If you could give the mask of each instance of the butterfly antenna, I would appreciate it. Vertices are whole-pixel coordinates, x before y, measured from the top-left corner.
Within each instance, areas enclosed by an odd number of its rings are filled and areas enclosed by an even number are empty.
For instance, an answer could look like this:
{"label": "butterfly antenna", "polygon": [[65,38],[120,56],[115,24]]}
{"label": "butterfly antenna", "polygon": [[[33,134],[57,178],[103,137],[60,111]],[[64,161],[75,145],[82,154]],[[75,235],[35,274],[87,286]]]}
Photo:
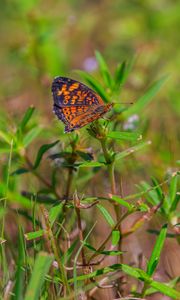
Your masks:
{"label": "butterfly antenna", "polygon": [[113,103],[116,105],[120,105],[122,104],[127,105],[131,105],[135,103],[131,102],[117,102],[119,103]]}

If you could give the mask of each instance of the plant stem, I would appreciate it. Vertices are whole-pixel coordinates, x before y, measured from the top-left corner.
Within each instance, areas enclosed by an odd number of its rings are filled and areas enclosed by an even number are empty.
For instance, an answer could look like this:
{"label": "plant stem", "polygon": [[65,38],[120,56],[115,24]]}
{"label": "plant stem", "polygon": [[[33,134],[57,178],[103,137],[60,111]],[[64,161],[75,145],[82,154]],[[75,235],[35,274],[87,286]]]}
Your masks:
{"label": "plant stem", "polygon": [[[75,208],[77,216],[78,227],[79,233],[79,237],[80,241],[82,241],[83,243],[84,240],[82,227],[81,223],[81,219],[80,210],[78,204],[79,200],[76,196],[75,201]],[[86,262],[84,250],[83,246],[81,252],[82,262],[84,266],[86,266]]]}
{"label": "plant stem", "polygon": [[110,164],[112,160],[111,161],[111,157],[109,153],[107,148],[106,141],[107,141],[106,138],[104,138],[100,140],[101,144],[105,159],[107,164]]}
{"label": "plant stem", "polygon": [[146,291],[148,287],[148,285],[145,281],[141,294],[141,297],[144,298],[145,296]]}
{"label": "plant stem", "polygon": [[114,166],[114,161],[112,162],[108,165],[109,177],[110,177],[111,191],[112,195],[115,195],[116,193],[116,185],[115,181]]}
{"label": "plant stem", "polygon": [[70,293],[70,289],[67,278],[64,267],[59,256],[59,251],[52,231],[51,228],[49,220],[48,213],[44,206],[45,205],[40,205],[40,208],[42,213],[44,226],[46,228],[44,228],[47,232],[49,239],[51,243],[51,247],[55,257],[56,261],[57,261],[60,273],[62,282],[63,282],[65,290],[64,291],[64,295],[66,295],[66,292]]}
{"label": "plant stem", "polygon": [[68,175],[67,184],[66,188],[65,199],[68,200],[70,193],[72,184],[73,176],[73,168],[69,168]]}

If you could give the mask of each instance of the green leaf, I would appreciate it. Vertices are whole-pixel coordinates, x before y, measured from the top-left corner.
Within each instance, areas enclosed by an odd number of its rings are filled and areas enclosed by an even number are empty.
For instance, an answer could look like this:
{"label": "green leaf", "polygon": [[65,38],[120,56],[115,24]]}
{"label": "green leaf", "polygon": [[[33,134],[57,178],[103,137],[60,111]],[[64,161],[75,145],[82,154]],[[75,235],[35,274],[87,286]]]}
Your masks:
{"label": "green leaf", "polygon": [[37,154],[35,162],[33,168],[36,169],[39,165],[45,152],[49,150],[51,148],[55,146],[59,141],[60,140],[58,140],[54,142],[49,144],[45,144],[41,146]]}
{"label": "green leaf", "polygon": [[[128,275],[133,277],[143,282],[146,282],[148,285],[166,295],[173,298],[174,299],[180,299],[180,294],[179,292],[163,283],[158,282],[151,279],[143,270],[136,268],[123,264],[113,264],[115,265],[108,266],[101,269],[99,269],[91,273],[78,276],[76,278],[77,281],[82,281],[86,280],[90,278],[96,278],[103,275],[114,272],[118,270],[121,270]],[[74,282],[74,278],[70,278],[72,279],[68,279],[69,283]]]}
{"label": "green leaf", "polygon": [[62,211],[64,204],[64,202],[63,202],[59,203],[59,204],[52,207],[49,212],[49,219],[51,226],[52,227],[55,221]]}
{"label": "green leaf", "polygon": [[100,52],[96,51],[95,52],[96,58],[98,62],[101,74],[107,87],[111,88],[112,86],[112,82],[113,84],[112,78],[107,65],[103,57]]}
{"label": "green leaf", "polygon": [[93,157],[91,153],[81,151],[77,150],[76,152],[83,160],[88,161],[92,161]]}
{"label": "green leaf", "polygon": [[[177,193],[173,202],[170,209],[170,212],[174,212],[175,211],[180,200],[180,193]],[[177,211],[175,212],[178,217],[178,212]]]}
{"label": "green leaf", "polygon": [[22,228],[19,228],[19,233],[18,252],[18,256],[17,267],[15,277],[15,285],[13,291],[14,296],[13,297],[14,300],[22,300],[24,299],[23,295],[25,282],[25,271],[24,269],[26,258],[24,243],[24,240]]}
{"label": "green leaf", "polygon": [[151,176],[151,179],[153,183],[154,188],[155,186],[155,192],[156,190],[159,199],[159,203],[164,197],[163,192],[160,186],[159,187],[159,183],[155,177]]}
{"label": "green leaf", "polygon": [[[5,132],[4,132],[0,130],[0,139],[1,139],[7,143],[7,144],[11,145],[12,139],[12,137],[9,133]],[[9,152],[9,149],[8,150]]]}
{"label": "green leaf", "polygon": [[77,70],[76,73],[78,73],[92,88],[94,90],[101,96],[103,100],[107,103],[109,102],[109,98],[106,92],[105,92],[103,87],[98,83],[96,79],[95,79],[90,75],[83,71]]}
{"label": "green leaf", "polygon": [[22,120],[19,125],[19,129],[22,131],[23,131],[25,127],[31,118],[35,109],[35,107],[31,106],[30,106],[25,113],[25,114]]}
{"label": "green leaf", "polygon": [[17,203],[27,208],[30,208],[31,210],[32,206],[30,200],[28,200],[28,199],[24,197],[20,194],[16,192],[12,192],[8,189],[7,191],[6,183],[5,185],[3,182],[0,182],[0,190],[2,194],[2,195],[6,195],[6,199],[9,201],[13,203]]}
{"label": "green leaf", "polygon": [[136,145],[121,152],[117,154],[116,153],[115,160],[117,160],[121,159],[133,153],[142,149],[146,146],[150,145],[152,143],[149,141],[145,142],[143,142]]}
{"label": "green leaf", "polygon": [[[100,269],[99,269],[91,273],[78,276],[76,276],[76,280],[79,281],[86,280],[90,278],[95,278],[102,275],[109,273],[114,271],[121,270],[121,264],[117,264],[115,265],[110,266]],[[68,280],[69,283],[74,282],[74,277]]]}
{"label": "green leaf", "polygon": [[111,198],[112,200],[121,205],[125,207],[129,210],[132,210],[133,209],[133,205],[130,204],[126,201],[119,197],[115,195],[114,194]]}
{"label": "green leaf", "polygon": [[68,249],[67,252],[65,252],[61,259],[62,259],[62,263],[65,264],[67,264],[69,261],[76,246],[78,242],[78,240],[75,240]]}
{"label": "green leaf", "polygon": [[28,240],[32,240],[40,237],[44,235],[45,233],[45,231],[43,230],[38,230],[38,231],[26,233],[24,235],[27,241]]}
{"label": "green leaf", "polygon": [[[141,281],[145,281],[150,283],[152,280],[143,270],[136,268],[134,268],[124,264],[113,264],[115,265],[108,266],[101,269],[99,269],[91,273],[78,276],[76,278],[77,281],[86,280],[89,278],[95,278],[102,275],[113,272],[119,270],[121,270],[127,274],[131,276],[141,280]],[[74,278],[72,278],[67,281],[72,282],[74,281]]]}
{"label": "green leaf", "polygon": [[39,253],[35,261],[34,267],[32,273],[30,281],[28,285],[27,290],[25,296],[25,300],[38,300],[40,296],[41,290],[43,286],[45,280],[45,276],[47,275],[53,260],[53,256],[48,254],[44,252],[39,252]]}
{"label": "green leaf", "polygon": [[158,80],[148,89],[146,93],[137,100],[135,104],[132,105],[129,109],[124,112],[124,116],[126,116],[126,117],[135,113],[139,113],[143,110],[146,105],[148,105],[153,98],[158,92],[161,88],[167,79],[168,77],[167,75]]}
{"label": "green leaf", "polygon": [[27,133],[23,139],[23,144],[25,148],[39,135],[42,130],[42,128],[40,127],[35,127],[33,128]]}
{"label": "green leaf", "polygon": [[110,226],[113,227],[115,226],[115,222],[112,217],[106,209],[105,207],[99,204],[98,203],[96,207],[101,211],[101,212]]}
{"label": "green leaf", "polygon": [[160,255],[163,247],[166,236],[167,230],[167,224],[163,225],[159,235],[157,239],[153,250],[147,266],[147,274],[150,276],[152,276],[158,264],[160,259]]}
{"label": "green leaf", "polygon": [[11,176],[14,176],[24,174],[29,172],[29,170],[24,168],[20,168],[16,170],[11,173]]}
{"label": "green leaf", "polygon": [[125,264],[122,264],[121,269],[122,267],[122,271],[129,275],[142,281],[144,281],[150,283],[152,280],[143,270],[136,268],[130,266]]}
{"label": "green leaf", "polygon": [[129,74],[131,71],[136,59],[136,57],[133,57],[127,64],[125,61],[118,65],[115,72],[115,91],[116,89],[120,90],[120,89],[125,83],[127,79]]}
{"label": "green leaf", "polygon": [[119,243],[120,237],[120,231],[118,230],[113,230],[112,233],[112,245],[115,246]]}
{"label": "green leaf", "polygon": [[115,256],[119,255],[123,253],[122,251],[110,250],[111,251],[105,250],[103,250],[99,251],[94,248],[94,247],[87,243],[84,243],[84,247],[85,246],[92,251],[96,253],[98,253],[104,255],[111,256]]}
{"label": "green leaf", "polygon": [[180,299],[180,292],[179,292],[172,288],[167,285],[167,284],[155,281],[152,281],[150,285],[151,285],[151,287],[155,288],[155,289],[168,296],[172,298],[170,299],[178,299],[176,300]]}
{"label": "green leaf", "polygon": [[108,133],[107,136],[109,138],[121,140],[135,141],[143,139],[142,138],[142,137],[139,133],[131,132],[122,132],[116,131],[112,131]]}
{"label": "green leaf", "polygon": [[174,202],[176,197],[177,189],[177,182],[178,178],[177,173],[176,174],[172,176],[170,183],[169,190],[169,196],[168,194],[169,201],[171,205],[171,207]]}
{"label": "green leaf", "polygon": [[90,162],[87,162],[79,164],[79,167],[88,167],[86,168],[95,167],[100,167],[104,166],[104,163],[96,162],[92,162],[94,161]]}
{"label": "green leaf", "polygon": [[139,186],[142,192],[143,190],[144,192],[147,191],[146,198],[148,202],[154,206],[154,205],[158,205],[160,201],[159,196],[156,190],[157,189],[152,189],[152,186],[146,182],[142,181],[139,185]]}
{"label": "green leaf", "polygon": [[125,61],[123,62],[117,66],[115,73],[115,85],[116,85],[115,89],[118,88],[119,85],[119,88],[122,86],[125,81],[126,77],[125,74],[126,76],[126,63]]}

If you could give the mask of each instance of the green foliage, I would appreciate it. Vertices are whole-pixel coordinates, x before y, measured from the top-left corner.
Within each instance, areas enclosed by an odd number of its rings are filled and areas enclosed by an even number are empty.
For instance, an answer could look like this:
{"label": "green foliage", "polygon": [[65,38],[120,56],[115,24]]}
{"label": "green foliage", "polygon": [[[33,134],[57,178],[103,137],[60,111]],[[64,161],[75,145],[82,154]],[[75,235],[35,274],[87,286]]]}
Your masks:
{"label": "green foliage", "polygon": [[163,247],[166,236],[167,229],[167,225],[164,225],[161,230],[155,245],[152,253],[147,266],[147,274],[150,276],[152,276],[156,268],[159,261],[161,252]]}
{"label": "green foliage", "polygon": [[134,105],[129,108],[124,114],[127,116],[128,115],[130,115],[134,113],[141,113],[145,106],[146,107],[148,105],[153,98],[158,92],[161,88],[167,79],[168,77],[167,75],[158,80],[146,91],[144,95],[139,98]]}
{"label": "green foliage", "polygon": [[38,167],[45,152],[49,150],[51,148],[55,146],[59,141],[56,141],[50,144],[45,144],[41,146],[37,154],[37,156],[33,167],[34,169],[38,168]]}
{"label": "green foliage", "polygon": [[[153,50],[154,56],[150,64],[155,65],[154,71],[147,65],[145,60],[139,63],[138,58],[126,52],[126,46],[123,55],[118,43],[108,46],[102,55],[99,51],[95,51],[95,58],[99,68],[91,74],[83,70],[75,71],[87,84],[101,96],[105,103],[115,103],[106,120],[98,120],[76,133],[63,134],[61,124],[49,122],[49,117],[46,108],[49,101],[49,85],[53,76],[59,73],[63,76],[77,57],[71,57],[70,48],[77,54],[77,44],[64,44],[65,36],[69,33],[77,41],[81,40],[82,29],[78,40],[75,23],[80,20],[81,10],[80,5],[72,1],[61,7],[60,2],[52,10],[46,15],[44,8],[34,1],[23,3],[19,0],[11,7],[7,2],[5,9],[6,18],[10,14],[24,31],[20,30],[17,44],[12,41],[8,54],[9,66],[16,65],[17,78],[9,79],[8,86],[3,81],[2,90],[3,97],[15,103],[15,110],[8,104],[8,114],[2,113],[0,117],[0,149],[2,166],[0,188],[1,201],[0,212],[1,225],[0,248],[2,276],[0,283],[2,298],[23,299],[79,299],[81,293],[89,291],[88,298],[98,288],[100,293],[105,280],[116,294],[127,291],[116,276],[121,272],[126,279],[130,294],[124,297],[137,297],[141,299],[156,292],[166,295],[173,299],[179,299],[178,278],[170,278],[168,282],[154,280],[158,268],[162,250],[169,237],[179,242],[179,173],[175,167],[178,146],[176,140],[179,131],[174,122],[178,108],[176,103],[177,93],[164,85],[168,77],[157,74],[159,55],[157,47]],[[156,241],[146,266],[143,270],[133,247],[126,247],[126,237],[136,233],[140,227],[145,239],[144,224],[148,225],[148,234],[155,235]],[[135,38],[138,31],[142,30],[134,14],[125,28],[118,25],[107,31],[119,41],[119,35],[129,31]],[[168,25],[158,19],[160,8],[151,4],[151,13],[147,10],[144,19],[148,22],[152,36],[157,26],[170,30]],[[22,118],[18,110],[16,96],[19,92],[27,108]],[[124,13],[130,7],[139,15],[142,10],[141,5],[133,3],[123,6]],[[85,26],[79,26],[86,32],[89,20],[93,29],[94,15],[90,15]],[[65,11],[70,7],[69,13],[72,14],[73,5],[79,7],[78,15],[71,16]],[[156,46],[147,40],[145,56]],[[158,224],[166,224],[159,228],[151,229],[151,221],[158,220]],[[162,118],[167,112],[163,113],[164,106],[168,108],[167,125]],[[25,100],[23,86],[34,105]],[[126,255],[127,248],[130,259],[126,264],[121,263]],[[114,2],[111,10],[119,11]],[[146,249],[142,248],[142,255],[146,257]],[[117,47],[116,52],[108,47]],[[133,285],[128,277],[134,278]],[[68,24],[68,30],[61,29]],[[143,285],[140,291],[138,281]],[[103,35],[101,30],[97,40]],[[126,100],[134,105],[126,105]],[[173,101],[165,100],[169,96]],[[134,182],[138,190],[134,191]],[[167,69],[160,73],[167,74]],[[118,54],[112,56],[111,51]],[[103,267],[99,264],[103,261]]]}
{"label": "green foliage", "polygon": [[53,260],[53,256],[51,256],[44,252],[39,252],[38,256],[35,261],[31,277],[30,282],[29,282],[25,296],[24,300],[35,300],[39,299],[40,294],[45,278],[45,277],[48,272],[50,267]]}

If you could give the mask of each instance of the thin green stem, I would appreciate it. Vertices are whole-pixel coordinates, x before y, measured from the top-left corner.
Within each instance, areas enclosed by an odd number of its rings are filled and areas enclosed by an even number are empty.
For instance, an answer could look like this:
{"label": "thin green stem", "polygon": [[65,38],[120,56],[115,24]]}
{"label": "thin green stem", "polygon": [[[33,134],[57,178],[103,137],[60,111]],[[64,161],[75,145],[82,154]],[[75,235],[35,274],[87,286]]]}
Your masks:
{"label": "thin green stem", "polygon": [[111,191],[112,195],[115,195],[116,193],[116,185],[115,181],[114,166],[114,161],[112,162],[108,165],[109,177],[110,177]]}
{"label": "thin green stem", "polygon": [[[80,241],[84,242],[82,241],[84,240],[82,227],[81,220],[80,210],[77,204],[75,202],[75,208],[77,217],[78,227],[79,233],[79,237]],[[86,265],[86,260],[84,251],[84,247],[83,246],[81,252],[82,262],[85,267]]]}
{"label": "thin green stem", "polygon": [[65,195],[65,199],[69,200],[68,199],[70,194],[72,184],[73,176],[73,169],[71,168],[69,168],[68,175],[67,183]]}
{"label": "thin green stem", "polygon": [[107,141],[105,137],[104,139],[102,139],[100,140],[101,144],[105,159],[107,164],[110,164],[112,160],[107,148]]}
{"label": "thin green stem", "polygon": [[141,297],[144,298],[146,293],[146,289],[147,291],[149,284],[148,286],[147,282],[144,282],[144,285],[141,293]]}
{"label": "thin green stem", "polygon": [[41,213],[42,211],[43,221],[45,229],[47,232],[51,245],[52,250],[54,254],[56,261],[57,261],[60,273],[61,279],[64,285],[64,295],[66,295],[66,293],[70,294],[70,288],[68,282],[68,281],[65,270],[60,257],[59,256],[60,251],[58,249],[55,238],[54,237],[53,232],[52,232],[49,220],[48,213],[44,206],[42,205],[40,205]]}

